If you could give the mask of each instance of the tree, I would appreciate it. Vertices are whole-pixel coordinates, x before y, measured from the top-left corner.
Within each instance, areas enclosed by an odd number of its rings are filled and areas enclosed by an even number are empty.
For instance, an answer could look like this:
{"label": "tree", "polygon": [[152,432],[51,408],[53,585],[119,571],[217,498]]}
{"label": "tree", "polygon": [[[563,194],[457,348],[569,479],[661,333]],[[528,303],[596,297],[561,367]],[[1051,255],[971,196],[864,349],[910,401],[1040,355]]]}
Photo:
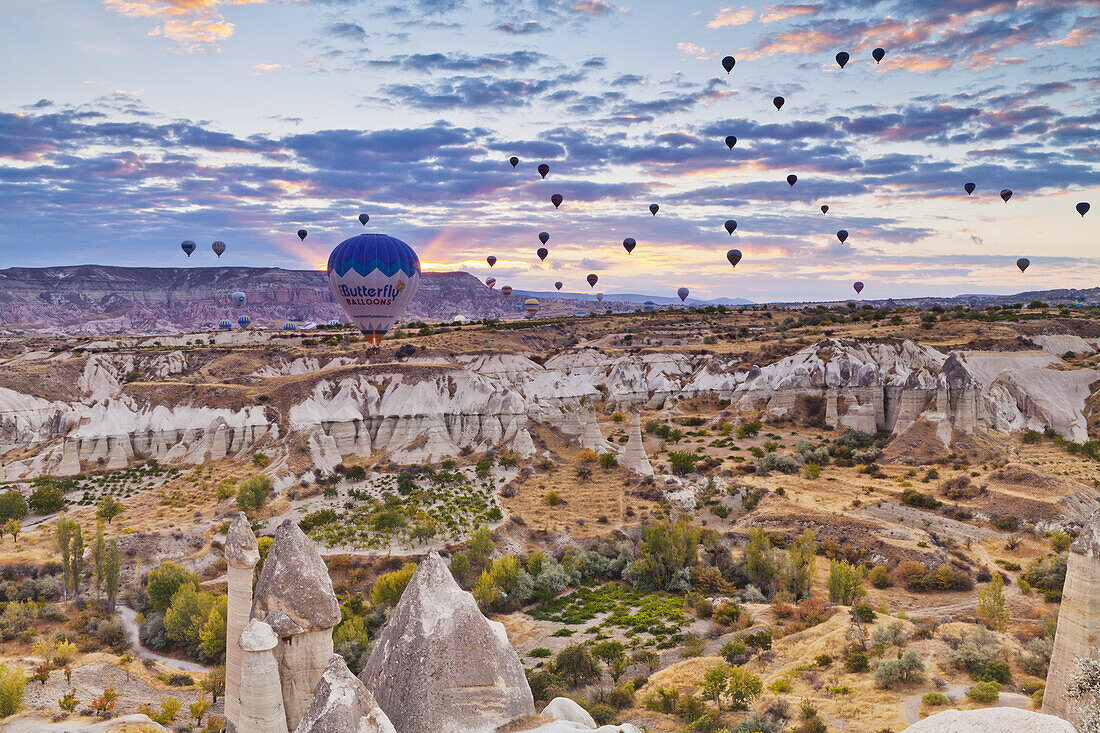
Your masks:
{"label": "tree", "polygon": [[690,451],[673,451],[668,454],[669,463],[674,473],[678,475],[684,475],[692,473],[695,465],[702,457],[695,453]]}
{"label": "tree", "polygon": [[170,561],[166,561],[150,572],[147,579],[147,590],[152,610],[162,613],[166,612],[174,595],[183,584],[192,583],[198,586],[199,580],[196,576],[184,568]]}
{"label": "tree", "polygon": [[495,550],[491,535],[487,527],[483,525],[473,531],[469,538],[469,556],[472,566],[482,570]]}
{"label": "tree", "polygon": [[110,613],[114,613],[120,580],[120,558],[118,546],[116,540],[111,540],[108,548],[104,565],[104,585],[107,598],[107,606]]}
{"label": "tree", "polygon": [[58,705],[61,710],[70,714],[74,712],[79,705],[81,701],[77,698],[75,689],[70,689],[63,697],[58,700]]}
{"label": "tree", "polygon": [[27,681],[20,669],[9,669],[7,665],[0,664],[0,719],[12,715],[22,709],[24,693]]}
{"label": "tree", "polygon": [[198,727],[202,725],[202,719],[211,705],[211,702],[201,695],[196,701],[189,706],[189,716],[195,720],[195,726]]}
{"label": "tree", "polygon": [[704,677],[701,685],[704,699],[715,701],[719,713],[722,713],[722,697],[726,694],[729,677],[730,667],[723,665],[719,665],[708,670]]}
{"label": "tree", "polygon": [[728,670],[727,692],[732,710],[747,710],[753,701],[762,694],[763,686],[761,679],[755,674],[738,666],[733,666]]}
{"label": "tree", "polygon": [[81,532],[78,524],[67,519],[63,513],[59,518],[55,530],[55,536],[62,559],[63,591],[65,597],[67,598],[72,583],[70,575],[71,567],[70,562],[72,547],[72,534]]}
{"label": "tree", "polygon": [[369,598],[371,605],[377,608],[383,608],[396,606],[416,569],[418,564],[409,562],[402,566],[399,570],[381,575],[376,581],[370,592]]}
{"label": "tree", "polygon": [[112,519],[123,513],[125,508],[122,502],[112,497],[108,496],[102,499],[97,505],[96,517],[101,520],[105,520],[110,524]]}
{"label": "tree", "polygon": [[3,524],[2,531],[0,531],[0,537],[1,539],[3,534],[11,534],[13,538],[13,542],[18,542],[18,535],[21,530],[21,524],[20,520],[14,518],[10,518]]}
{"label": "tree", "polygon": [[779,565],[772,547],[763,529],[757,528],[751,530],[745,546],[744,559],[744,567],[751,583],[764,590],[769,596],[774,594],[779,571]]}
{"label": "tree", "polygon": [[862,566],[854,566],[844,560],[832,560],[830,564],[830,572],[827,584],[830,602],[846,605],[852,605],[867,592],[863,587],[864,570]]}
{"label": "tree", "polygon": [[201,631],[214,605],[215,599],[212,593],[200,590],[195,583],[190,582],[181,586],[173,596],[170,605],[165,614],[164,627],[167,638],[182,645],[193,648],[201,643]]}
{"label": "tree", "polygon": [[227,596],[217,596],[199,632],[199,650],[205,659],[217,662],[224,659],[226,648],[227,609]]}
{"label": "tree", "polygon": [[594,656],[610,668],[615,661],[624,658],[624,647],[622,643],[612,640],[606,640],[593,645],[592,652]]}
{"label": "tree", "polygon": [[246,512],[257,511],[263,508],[272,489],[271,481],[266,475],[256,474],[245,480],[238,489],[236,500],[239,509]]}
{"label": "tree", "polygon": [[78,524],[71,536],[70,563],[70,576],[74,597],[79,596],[80,583],[84,565],[84,540],[82,532]]}
{"label": "tree", "polygon": [[560,651],[554,659],[554,672],[567,680],[573,688],[598,680],[600,676],[600,670],[595,658],[587,645],[583,644],[573,644]]}
{"label": "tree", "polygon": [[1007,628],[1009,613],[1007,609],[1003,592],[1003,581],[999,573],[994,573],[990,583],[986,588],[979,592],[976,614],[979,620],[992,630],[1003,631]]}
{"label": "tree", "polygon": [[20,492],[16,490],[10,490],[0,495],[0,522],[5,522],[9,519],[22,519],[27,516],[29,510],[26,500]]}
{"label": "tree", "polygon": [[103,533],[102,521],[98,521],[96,529],[96,539],[92,551],[92,556],[94,568],[94,574],[97,597],[99,599],[103,586],[103,576],[106,557],[106,545]]}
{"label": "tree", "polygon": [[213,667],[200,683],[201,689],[211,694],[212,698],[212,704],[216,704],[219,697],[224,695],[225,685],[225,668],[223,664]]}
{"label": "tree", "polygon": [[788,552],[789,560],[789,590],[797,597],[809,597],[815,573],[816,560],[815,556],[816,544],[814,532],[807,530],[795,539]]}
{"label": "tree", "polygon": [[[30,496],[28,503],[30,510],[39,515],[46,515],[61,511],[65,508],[67,502],[63,488],[54,481],[46,477],[40,477],[33,482],[35,487]],[[40,478],[47,478],[42,482]]]}
{"label": "tree", "polygon": [[662,521],[650,525],[643,531],[643,539],[639,547],[636,560],[630,569],[630,578],[636,586],[649,587],[656,590],[672,590],[671,585],[679,572],[695,564],[702,531],[693,525],[684,517],[673,524]]}

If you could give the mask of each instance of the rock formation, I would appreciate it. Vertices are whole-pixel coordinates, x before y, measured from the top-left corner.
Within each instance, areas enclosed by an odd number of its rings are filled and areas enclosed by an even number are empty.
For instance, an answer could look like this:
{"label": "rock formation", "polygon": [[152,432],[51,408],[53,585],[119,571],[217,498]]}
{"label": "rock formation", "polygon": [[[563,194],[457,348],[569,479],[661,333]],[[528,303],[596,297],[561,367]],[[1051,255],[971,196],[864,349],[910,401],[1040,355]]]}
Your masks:
{"label": "rock formation", "polygon": [[654,471],[650,463],[644,447],[644,441],[641,428],[640,413],[633,413],[631,428],[629,437],[619,461],[623,466],[644,476],[654,476]]}
{"label": "rock formation", "polygon": [[313,697],[294,733],[395,733],[394,727],[364,685],[349,669],[341,656],[333,655],[314,691]]}
{"label": "rock formation", "polygon": [[[253,570],[259,559],[258,544],[245,513],[238,513],[228,531],[224,551],[227,568],[228,601],[227,608],[227,640],[231,641],[239,638],[249,620],[251,611]],[[241,647],[235,643],[227,643],[226,658],[225,716],[227,721],[237,721],[240,709]]]}
{"label": "rock formation", "polygon": [[520,659],[508,640],[502,624],[485,619],[471,594],[461,589],[453,578],[446,562],[434,551],[419,565],[388,622],[375,644],[360,677],[400,733],[434,732],[441,733],[488,733],[517,718],[534,714],[533,700]]}
{"label": "rock formation", "polygon": [[904,733],[1074,733],[1074,727],[1065,721],[1053,716],[1010,707],[961,711],[957,710],[947,710],[928,717],[905,729]]}
{"label": "rock formation", "polygon": [[272,628],[264,622],[253,619],[245,628],[237,642],[242,652],[242,666],[240,696],[241,705],[236,726],[237,733],[287,733],[286,715],[283,704],[283,695],[279,682],[280,668],[273,651],[279,645],[279,640]]}
{"label": "rock formation", "polygon": [[1042,709],[1046,713],[1067,719],[1071,718],[1071,703],[1064,695],[1065,685],[1077,657],[1096,657],[1100,651],[1100,511],[1092,516],[1070,548],[1068,555],[1067,568],[1053,651],[1051,656]]}
{"label": "rock formation", "polygon": [[278,528],[256,585],[251,614],[253,620],[264,618],[278,636],[279,642],[275,649],[286,716],[286,728],[291,731],[297,726],[313,696],[313,690],[330,661],[333,651],[332,630],[340,621],[341,613],[326,566],[315,546],[292,519],[286,519]]}

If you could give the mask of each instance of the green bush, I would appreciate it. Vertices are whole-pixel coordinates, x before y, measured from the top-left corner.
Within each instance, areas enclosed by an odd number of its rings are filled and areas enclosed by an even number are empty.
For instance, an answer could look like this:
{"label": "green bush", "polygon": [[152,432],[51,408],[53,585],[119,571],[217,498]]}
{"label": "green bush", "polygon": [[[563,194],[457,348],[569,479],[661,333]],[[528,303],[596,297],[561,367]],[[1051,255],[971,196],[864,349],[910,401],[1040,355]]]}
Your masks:
{"label": "green bush", "polygon": [[240,484],[237,494],[236,501],[238,508],[246,512],[259,510],[263,508],[272,489],[271,481],[266,475],[258,474],[250,477]]}
{"label": "green bush", "polygon": [[849,654],[845,661],[845,668],[847,672],[854,673],[860,673],[870,671],[870,663],[868,655],[863,652],[854,652]]}
{"label": "green bush", "polygon": [[184,585],[190,583],[198,587],[200,581],[194,574],[182,567],[170,561],[166,561],[150,572],[147,579],[146,588],[152,610],[162,614],[166,612],[176,592]]}
{"label": "green bush", "polygon": [[987,704],[994,703],[999,699],[1000,687],[998,683],[990,681],[977,683],[967,690],[966,694],[969,699],[975,702]]}
{"label": "green bush", "polygon": [[929,692],[922,696],[921,703],[928,706],[940,706],[949,704],[950,702],[949,698],[942,694],[937,692]]}
{"label": "green bush", "polygon": [[874,660],[871,665],[876,683],[881,687],[891,689],[899,686],[920,683],[923,679],[924,664],[914,651],[908,650],[898,659],[888,659]]}

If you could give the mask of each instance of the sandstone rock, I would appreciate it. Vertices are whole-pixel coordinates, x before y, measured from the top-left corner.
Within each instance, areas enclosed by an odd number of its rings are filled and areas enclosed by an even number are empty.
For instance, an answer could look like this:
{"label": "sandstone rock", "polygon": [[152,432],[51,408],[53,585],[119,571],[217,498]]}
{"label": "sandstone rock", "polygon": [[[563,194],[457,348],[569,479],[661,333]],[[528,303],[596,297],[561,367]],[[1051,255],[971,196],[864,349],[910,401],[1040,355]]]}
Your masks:
{"label": "sandstone rock", "polygon": [[426,730],[441,733],[488,733],[516,718],[534,714],[533,699],[519,658],[509,642],[502,625],[484,618],[471,594],[459,588],[446,563],[434,550],[420,565],[373,648],[360,678],[373,694],[399,733],[419,733]]}
{"label": "sandstone rock", "polygon": [[273,652],[280,641],[274,632],[266,623],[254,619],[248,623],[237,642],[242,652],[242,666],[240,700],[240,711],[236,727],[237,733],[287,733],[286,717],[280,684],[278,663]]}
{"label": "sandstone rock", "polygon": [[251,610],[253,570],[259,558],[258,543],[244,512],[238,514],[228,530],[224,550],[224,554],[227,565],[227,584],[228,596],[227,609],[225,718],[235,726],[239,718],[242,653],[240,646],[236,643],[248,623]]}
{"label": "sandstone rock", "polygon": [[591,715],[577,703],[569,698],[557,697],[547,704],[541,714],[542,720],[553,721],[559,721],[577,723],[593,729],[597,726]]}
{"label": "sandstone rock", "polygon": [[644,441],[641,429],[641,422],[639,413],[633,413],[630,434],[624,450],[619,460],[623,466],[644,476],[654,476],[654,471],[650,463],[644,447]]}
{"label": "sandstone rock", "polygon": [[57,475],[62,476],[72,476],[80,473],[81,467],[79,456],[79,445],[78,441],[65,437],[62,447],[62,456],[61,461],[56,471]]}
{"label": "sandstone rock", "polygon": [[1053,716],[1015,708],[1004,707],[962,711],[954,710],[947,710],[924,719],[905,729],[905,733],[1074,733],[1074,727],[1062,719]]}
{"label": "sandstone rock", "polygon": [[294,733],[395,733],[393,726],[370,693],[359,679],[352,674],[341,656],[333,655],[313,692],[313,697]]}

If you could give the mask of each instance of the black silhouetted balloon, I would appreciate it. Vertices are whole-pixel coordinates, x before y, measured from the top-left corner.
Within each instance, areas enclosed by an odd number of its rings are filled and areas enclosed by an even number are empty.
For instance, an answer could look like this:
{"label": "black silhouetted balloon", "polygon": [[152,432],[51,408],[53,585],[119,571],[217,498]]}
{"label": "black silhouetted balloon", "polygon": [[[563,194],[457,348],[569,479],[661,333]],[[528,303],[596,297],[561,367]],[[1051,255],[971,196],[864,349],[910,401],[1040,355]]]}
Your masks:
{"label": "black silhouetted balloon", "polygon": [[861,293],[864,288],[864,283],[861,281],[856,281],[853,285],[854,290],[857,294]]}
{"label": "black silhouetted balloon", "polygon": [[842,51],[842,52],[837,53],[835,59],[839,66],[843,69],[850,58],[850,55],[846,52]]}
{"label": "black silhouetted balloon", "polygon": [[780,96],[776,96],[773,100],[773,104],[777,110],[781,109],[785,102],[784,98]]}
{"label": "black silhouetted balloon", "polygon": [[555,286],[556,290],[560,291],[563,287],[563,283],[561,281],[557,281],[556,283],[555,281]]}
{"label": "black silhouetted balloon", "polygon": [[735,58],[731,56],[725,56],[722,60],[722,65],[726,72],[730,73],[734,67],[736,62]]}
{"label": "black silhouetted balloon", "polygon": [[1028,268],[1030,264],[1030,260],[1027,258],[1019,258],[1016,263],[1017,267],[1023,272]]}
{"label": "black silhouetted balloon", "polygon": [[830,208],[828,205],[822,205],[821,204],[820,209],[823,214],[827,214]]}
{"label": "black silhouetted balloon", "polygon": [[623,246],[625,250],[630,254],[636,246],[636,239],[629,237],[623,240]]}
{"label": "black silhouetted balloon", "polygon": [[545,179],[546,175],[550,172],[550,166],[544,163],[539,165],[537,170],[542,178]]}
{"label": "black silhouetted balloon", "polygon": [[797,175],[791,174],[786,177],[787,183],[793,187],[798,180]]}
{"label": "black silhouetted balloon", "polygon": [[510,159],[509,157],[509,162],[513,168],[517,167],[519,162],[519,158],[514,156],[513,155]]}
{"label": "black silhouetted balloon", "polygon": [[690,291],[687,287],[681,287],[677,289],[677,294],[683,303],[688,296]]}
{"label": "black silhouetted balloon", "polygon": [[587,277],[587,281],[592,288],[598,281],[598,276],[594,274],[589,274]]}
{"label": "black silhouetted balloon", "polygon": [[737,138],[733,135],[725,136],[725,143],[731,151],[734,146],[735,146],[737,142]]}
{"label": "black silhouetted balloon", "polygon": [[843,229],[838,231],[836,236],[841,243],[844,243],[847,239],[849,235],[848,231]]}
{"label": "black silhouetted balloon", "polygon": [[654,203],[649,206],[649,210],[654,217],[658,212],[660,208],[659,205]]}
{"label": "black silhouetted balloon", "polygon": [[303,229],[299,229],[297,232],[297,236],[298,236],[300,240],[304,241],[304,240],[308,234],[307,230]]}
{"label": "black silhouetted balloon", "polygon": [[489,256],[485,259],[491,268],[494,266],[498,259],[494,256]]}
{"label": "black silhouetted balloon", "polygon": [[967,192],[968,196],[972,194],[976,187],[974,183],[970,182],[964,183],[964,190]]}
{"label": "black silhouetted balloon", "polygon": [[1009,189],[1004,189],[1000,191],[1000,196],[1005,203],[1007,203],[1014,193]]}
{"label": "black silhouetted balloon", "polygon": [[563,195],[555,193],[551,197],[551,201],[556,209],[558,208],[563,201]]}
{"label": "black silhouetted balloon", "polygon": [[549,240],[550,236],[548,232],[541,232],[538,234],[538,238],[542,244],[546,244]]}
{"label": "black silhouetted balloon", "polygon": [[884,58],[885,54],[885,50],[880,47],[873,49],[872,54],[873,59],[878,63]]}
{"label": "black silhouetted balloon", "polygon": [[186,240],[181,243],[181,248],[189,258],[196,248],[196,244],[190,240]]}
{"label": "black silhouetted balloon", "polygon": [[541,261],[545,261],[549,251],[545,248],[540,248],[537,250],[537,254]]}
{"label": "black silhouetted balloon", "polygon": [[737,226],[737,222],[731,219],[724,222],[724,227],[728,234],[732,235],[732,233],[736,230]]}
{"label": "black silhouetted balloon", "polygon": [[740,250],[736,249],[732,249],[727,251],[727,259],[730,263],[734,268],[739,263],[742,258],[742,254]]}
{"label": "black silhouetted balloon", "polygon": [[1075,205],[1076,211],[1083,217],[1087,214],[1091,207],[1088,202],[1081,202]]}
{"label": "black silhouetted balloon", "polygon": [[357,217],[361,224],[365,226],[369,221],[369,215],[365,213],[362,213]]}

